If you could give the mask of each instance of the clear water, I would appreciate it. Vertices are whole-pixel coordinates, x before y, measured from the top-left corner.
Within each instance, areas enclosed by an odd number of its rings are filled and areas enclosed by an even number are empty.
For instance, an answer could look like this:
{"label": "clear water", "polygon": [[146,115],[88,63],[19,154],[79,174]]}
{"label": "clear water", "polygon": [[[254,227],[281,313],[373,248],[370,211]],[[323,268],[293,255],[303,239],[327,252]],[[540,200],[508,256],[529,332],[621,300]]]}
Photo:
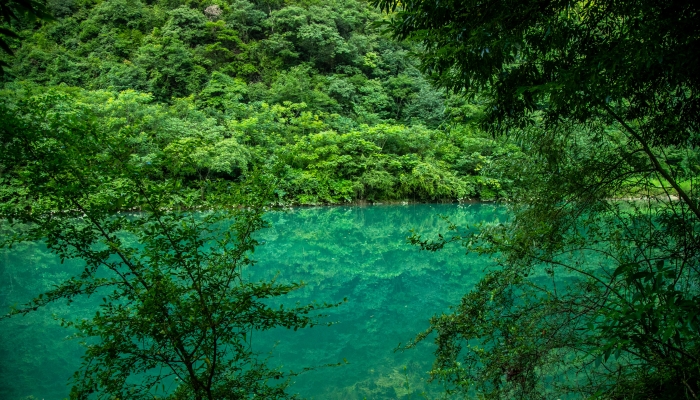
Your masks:
{"label": "clear water", "polygon": [[[457,246],[438,253],[421,252],[405,242],[411,228],[429,238],[447,230],[440,214],[461,225],[505,219],[504,209],[490,205],[472,204],[468,205],[424,205],[308,208],[267,215],[273,226],[258,234],[266,243],[255,251],[255,258],[260,262],[248,271],[251,280],[274,278],[284,281],[304,281],[307,287],[291,294],[284,302],[338,302],[347,296],[348,302],[331,311],[327,321],[338,322],[331,327],[319,326],[294,332],[283,329],[256,334],[255,343],[262,357],[269,357],[269,363],[287,370],[346,361],[346,366],[321,368],[301,374],[293,379],[290,391],[307,398],[324,399],[350,399],[441,398],[441,388],[425,382],[432,360],[433,345],[427,342],[410,351],[394,352],[396,347],[427,327],[430,316],[444,312],[475,284],[489,263],[488,259],[468,256]],[[67,339],[71,332],[59,326],[55,316],[79,318],[91,315],[94,309],[92,298],[70,304],[56,304],[27,316],[0,321],[0,399],[63,399],[69,395],[68,379],[79,365],[82,348],[76,341]],[[81,269],[80,262],[60,264],[36,242],[0,252],[0,306],[5,311],[12,303],[20,303]]]}

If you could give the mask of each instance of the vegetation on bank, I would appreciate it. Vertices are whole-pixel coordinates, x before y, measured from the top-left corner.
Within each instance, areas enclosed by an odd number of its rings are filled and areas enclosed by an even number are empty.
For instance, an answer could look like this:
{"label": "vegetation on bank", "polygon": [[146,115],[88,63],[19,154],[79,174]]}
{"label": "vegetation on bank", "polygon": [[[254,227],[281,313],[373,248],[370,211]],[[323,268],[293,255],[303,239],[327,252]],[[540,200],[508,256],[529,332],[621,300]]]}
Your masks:
{"label": "vegetation on bank", "polygon": [[[162,374],[135,383],[128,377],[163,367],[183,382],[168,398],[216,399],[238,394],[289,398],[284,381],[246,348],[249,332],[283,326],[296,329],[318,323],[309,313],[332,306],[312,304],[278,312],[257,301],[287,294],[300,286],[245,282],[239,273],[257,244],[251,233],[265,225],[259,216],[268,205],[338,203],[357,200],[513,199],[513,220],[477,231],[450,226],[453,233],[431,242],[414,234],[412,242],[435,252],[451,242],[459,242],[469,251],[495,256],[500,263],[449,313],[435,316],[413,344],[436,336],[436,359],[431,376],[452,393],[490,398],[540,398],[552,392],[604,398],[696,398],[700,390],[700,206],[697,188],[700,115],[698,5],[682,1],[486,1],[441,2],[376,0],[388,18],[362,1],[268,0],[222,2],[111,0],[52,0],[46,4],[57,20],[50,22],[3,16],[2,40],[16,55],[4,54],[4,86],[0,103],[0,217],[10,225],[30,227],[3,238],[2,246],[44,238],[55,255],[85,260],[86,271],[11,313],[21,315],[56,300],[113,289],[100,313],[78,324],[86,336],[103,340],[89,347],[75,385],[74,398],[88,398],[90,393],[123,398],[150,398]],[[183,211],[204,204],[217,211],[201,220]],[[128,219],[117,212],[134,206],[145,211],[140,219]],[[609,200],[658,196],[665,201],[647,202]],[[399,41],[380,35],[382,23]],[[219,239],[216,246],[205,246],[202,238]],[[129,232],[137,241],[124,240],[121,232]],[[223,229],[220,222],[233,219],[236,223]],[[445,90],[433,89],[426,76]]]}
{"label": "vegetation on bank", "polygon": [[[11,310],[3,318],[30,313],[51,303],[96,295],[104,300],[98,312],[86,319],[61,321],[76,329],[87,349],[72,382],[71,398],[188,399],[252,398],[295,398],[287,386],[298,371],[280,371],[251,350],[253,333],[281,327],[295,330],[319,324],[319,314],[338,303],[272,308],[302,284],[245,280],[242,271],[254,263],[255,232],[266,225],[260,216],[269,205],[340,203],[347,201],[492,199],[506,195],[518,177],[509,161],[523,156],[518,147],[498,142],[469,124],[480,112],[479,106],[430,87],[409,54],[415,47],[383,37],[374,23],[384,18],[363,1],[313,2],[242,1],[211,3],[169,1],[143,2],[137,0],[77,1],[48,1],[54,20],[7,18],[2,40],[15,51],[3,55],[5,64],[0,112],[0,219],[3,223],[2,248],[43,239],[53,254],[85,264],[85,268],[36,298]],[[204,207],[215,211],[195,216],[190,210]],[[119,212],[124,209],[141,209],[137,217]],[[163,379],[175,379],[172,389],[163,388]]]}
{"label": "vegetation on bank", "polygon": [[139,138],[133,155],[162,164],[164,174],[176,172],[198,178],[215,178],[237,183],[247,171],[259,169],[273,170],[279,179],[278,198],[284,204],[334,204],[357,200],[370,201],[401,200],[420,201],[482,199],[490,200],[507,196],[516,176],[506,161],[522,156],[517,146],[493,139],[469,123],[480,115],[479,107],[431,86],[417,68],[412,52],[417,47],[383,37],[377,24],[384,17],[364,1],[282,2],[268,1],[198,2],[119,0],[101,2],[58,0],[47,3],[57,20],[40,24],[30,20],[15,24],[22,41],[14,39],[15,57],[5,56],[8,64],[3,100],[8,108],[21,107],[24,113],[36,112],[22,104],[35,96],[62,93],[61,105],[102,121],[96,126]]}
{"label": "vegetation on bank", "polygon": [[64,126],[69,115],[90,120],[94,128],[129,141],[132,155],[159,170],[151,179],[161,179],[176,175],[192,181],[221,180],[237,185],[246,173],[253,170],[269,171],[277,177],[277,202],[281,204],[332,204],[355,201],[411,200],[416,201],[490,199],[504,196],[517,175],[510,163],[514,157],[522,156],[517,146],[502,144],[476,133],[469,127],[455,127],[449,130],[431,129],[421,125],[408,126],[392,123],[343,125],[346,121],[339,115],[312,111],[303,103],[268,104],[263,102],[245,104],[234,100],[226,105],[229,115],[218,118],[197,107],[198,101],[192,98],[176,99],[170,104],[156,103],[151,95],[128,90],[120,93],[59,87],[50,89],[41,86],[13,84],[3,92],[3,110],[6,118],[17,114],[28,120],[41,120],[45,123]]}

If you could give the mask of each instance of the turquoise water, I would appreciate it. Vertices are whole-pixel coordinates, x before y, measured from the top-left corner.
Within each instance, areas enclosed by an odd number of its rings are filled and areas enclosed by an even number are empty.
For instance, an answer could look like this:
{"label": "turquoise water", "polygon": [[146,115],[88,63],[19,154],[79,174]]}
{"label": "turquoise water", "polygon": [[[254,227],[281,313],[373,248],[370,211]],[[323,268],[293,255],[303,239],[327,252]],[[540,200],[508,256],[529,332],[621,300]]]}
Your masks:
{"label": "turquoise water", "polygon": [[[433,345],[427,342],[407,352],[394,352],[396,347],[427,327],[430,316],[445,311],[473,286],[490,263],[488,259],[468,256],[457,246],[438,253],[421,252],[405,242],[412,228],[429,238],[445,231],[446,223],[438,216],[445,215],[458,225],[475,224],[481,221],[494,222],[505,218],[504,210],[492,205],[473,204],[469,205],[424,205],[306,208],[268,214],[272,227],[258,233],[264,243],[255,253],[258,264],[246,272],[254,280],[276,277],[282,281],[304,281],[307,287],[290,294],[285,302],[337,302],[347,297],[347,302],[329,313],[327,320],[336,324],[297,331],[278,330],[256,334],[255,343],[262,357],[269,357],[269,364],[287,370],[347,361],[344,366],[319,368],[294,377],[289,390],[306,398],[341,399],[439,398],[441,388],[425,382],[431,364]],[[82,318],[90,316],[94,310],[92,299],[86,299],[70,304],[56,304],[27,316],[0,321],[0,398],[9,400],[33,398],[46,400],[67,398],[68,379],[79,365],[82,348],[76,341],[67,339],[71,332],[59,326],[56,317]],[[0,307],[7,309],[12,303],[20,303],[81,269],[80,262],[60,264],[36,242],[0,252]]]}

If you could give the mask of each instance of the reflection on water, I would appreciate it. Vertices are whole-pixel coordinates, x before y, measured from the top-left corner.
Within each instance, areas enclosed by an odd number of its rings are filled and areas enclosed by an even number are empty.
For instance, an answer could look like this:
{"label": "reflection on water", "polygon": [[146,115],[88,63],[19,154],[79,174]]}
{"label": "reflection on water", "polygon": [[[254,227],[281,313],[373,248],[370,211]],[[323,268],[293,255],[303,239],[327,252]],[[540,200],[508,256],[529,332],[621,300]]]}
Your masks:
{"label": "reflection on water", "polygon": [[[331,311],[327,321],[338,322],[331,327],[321,326],[294,332],[283,329],[255,334],[255,343],[262,356],[270,355],[270,363],[285,370],[299,370],[305,367],[347,361],[347,365],[310,371],[295,378],[290,390],[308,398],[327,399],[439,398],[440,388],[424,384],[431,361],[432,346],[428,343],[408,352],[393,352],[396,347],[427,327],[430,316],[445,310],[474,284],[490,260],[463,255],[463,249],[456,246],[438,253],[421,252],[405,242],[411,228],[428,237],[445,231],[446,225],[438,215],[445,215],[458,225],[475,224],[481,221],[495,222],[505,217],[504,210],[491,205],[473,204],[469,205],[426,205],[308,208],[267,215],[273,226],[259,233],[260,240],[266,242],[256,250],[255,257],[259,262],[246,273],[253,280],[277,278],[282,281],[304,281],[306,287],[289,295],[285,303],[334,302],[347,298],[348,302]],[[77,342],[64,339],[71,334],[54,320],[54,315],[77,318],[92,314],[92,302],[87,300],[69,305],[57,304],[28,316],[0,321],[0,398],[12,400],[33,396],[38,399],[60,399],[68,396],[67,380],[79,365],[82,349]],[[28,244],[0,254],[0,305],[5,309],[12,304],[26,300],[43,288],[47,288],[81,269],[80,262],[60,264],[38,244]]]}

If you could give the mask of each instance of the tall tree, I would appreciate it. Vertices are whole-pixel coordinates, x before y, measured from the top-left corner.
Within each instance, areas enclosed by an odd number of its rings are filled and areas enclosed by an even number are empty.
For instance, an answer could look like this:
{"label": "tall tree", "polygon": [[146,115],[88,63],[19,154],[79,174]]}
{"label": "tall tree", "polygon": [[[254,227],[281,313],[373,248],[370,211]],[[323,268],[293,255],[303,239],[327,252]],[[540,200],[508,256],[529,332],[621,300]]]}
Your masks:
{"label": "tall tree", "polygon": [[[456,390],[478,390],[496,397],[512,397],[514,392],[534,397],[551,390],[578,391],[583,394],[618,398],[677,397],[697,398],[700,382],[698,304],[700,211],[696,192],[698,129],[700,125],[700,33],[699,4],[683,1],[448,1],[444,2],[377,0],[373,3],[390,12],[389,29],[397,38],[417,40],[423,44],[422,67],[437,84],[485,103],[484,127],[522,142],[531,160],[521,165],[528,184],[517,194],[513,221],[506,226],[493,228],[480,235],[457,233],[450,239],[430,244],[414,236],[414,241],[433,251],[453,239],[473,250],[498,253],[503,267],[489,274],[452,314],[434,318],[429,332],[437,332],[437,357],[433,376],[452,384]],[[619,198],[637,198],[626,203]]]}
{"label": "tall tree", "polygon": [[397,10],[391,21],[391,28],[398,39],[413,38],[421,41],[426,50],[420,55],[423,68],[438,84],[457,91],[486,94],[489,101],[485,123],[489,129],[504,131],[533,124],[541,118],[549,130],[569,123],[584,123],[594,121],[617,122],[648,156],[659,174],[663,176],[699,219],[700,211],[652,150],[653,145],[697,146],[697,132],[700,127],[700,4],[684,1],[606,1],[600,2],[544,1],[455,1],[441,2],[380,0],[374,2],[386,10]]}
{"label": "tall tree", "polygon": [[[71,398],[194,399],[294,398],[286,390],[288,373],[270,367],[254,353],[251,342],[253,332],[279,327],[297,329],[318,324],[315,310],[329,307],[325,303],[272,308],[270,300],[301,287],[297,284],[247,281],[243,273],[255,263],[250,257],[257,244],[253,234],[265,225],[262,214],[269,198],[270,182],[249,182],[239,191],[210,179],[190,180],[177,173],[163,176],[162,165],[175,163],[168,152],[153,148],[153,133],[99,124],[91,107],[60,91],[23,98],[6,97],[0,104],[0,172],[0,219],[14,233],[3,238],[0,246],[10,246],[21,241],[44,240],[49,250],[62,259],[76,259],[85,263],[84,270],[4,317],[28,313],[55,301],[71,301],[78,296],[99,296],[104,300],[93,316],[79,321],[65,320],[86,343],[84,362],[75,375]],[[183,170],[195,160],[179,160]],[[203,207],[211,211],[195,212]]]}

